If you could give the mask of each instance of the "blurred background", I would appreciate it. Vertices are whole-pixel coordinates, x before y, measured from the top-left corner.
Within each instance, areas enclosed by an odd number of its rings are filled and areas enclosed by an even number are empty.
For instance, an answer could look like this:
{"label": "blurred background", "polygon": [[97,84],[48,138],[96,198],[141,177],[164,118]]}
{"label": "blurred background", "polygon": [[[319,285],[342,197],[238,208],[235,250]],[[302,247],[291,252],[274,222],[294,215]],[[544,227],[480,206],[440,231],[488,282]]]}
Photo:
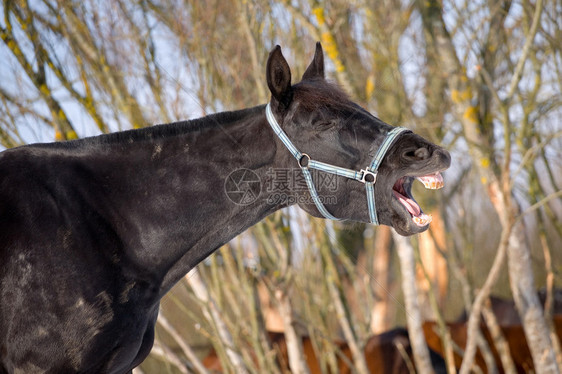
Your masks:
{"label": "blurred background", "polygon": [[[557,329],[550,316],[557,313],[556,288],[562,286],[562,140],[562,3],[558,0],[329,0],[111,0],[4,0],[0,8],[0,150],[32,142],[59,141],[203,116],[218,111],[239,109],[266,103],[269,96],[264,72],[269,51],[279,43],[297,81],[313,57],[315,41],[323,43],[328,77],[344,88],[354,100],[388,123],[408,127],[452,152],[452,167],[444,173],[445,189],[429,192],[416,182],[413,194],[433,220],[427,232],[401,241],[388,227],[315,219],[294,207],[276,213],[224,246],[188,275],[162,301],[154,350],[137,372],[154,373],[228,372],[258,373],[307,372],[294,358],[307,358],[304,346],[294,343],[294,336],[305,336],[316,353],[320,372],[335,372],[344,355],[341,342],[346,341],[351,351],[345,364],[351,372],[368,373],[354,347],[364,350],[370,337],[413,322],[418,312],[423,320],[437,321],[444,343],[450,338],[446,325],[474,307],[493,309],[495,299],[512,303],[528,329]],[[530,344],[548,349],[562,363],[557,336],[551,332],[549,341]],[[296,344],[294,352],[283,353],[281,344],[273,344],[275,332],[284,334],[288,345]],[[504,325],[503,317],[483,314],[488,326]],[[407,303],[403,295],[414,291],[416,304]]]}

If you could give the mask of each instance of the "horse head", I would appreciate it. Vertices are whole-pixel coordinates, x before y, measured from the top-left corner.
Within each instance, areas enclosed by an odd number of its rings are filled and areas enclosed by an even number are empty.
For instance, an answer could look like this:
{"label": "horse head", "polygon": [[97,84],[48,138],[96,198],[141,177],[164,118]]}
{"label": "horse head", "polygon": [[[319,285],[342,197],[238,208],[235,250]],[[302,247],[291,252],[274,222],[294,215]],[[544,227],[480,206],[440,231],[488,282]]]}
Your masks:
{"label": "horse head", "polygon": [[277,136],[277,150],[286,154],[286,167],[300,168],[301,178],[307,182],[308,188],[296,188],[292,191],[299,206],[313,216],[374,223],[392,226],[402,235],[410,235],[424,231],[428,228],[431,217],[425,214],[413,197],[411,191],[413,180],[418,179],[427,188],[435,189],[443,187],[443,179],[440,173],[450,166],[450,155],[445,149],[428,141],[415,133],[396,128],[385,123],[354,102],[336,85],[325,79],[322,46],[317,42],[314,58],[297,84],[292,85],[290,68],[279,47],[275,47],[269,56],[266,71],[267,81],[271,94],[268,119]]}

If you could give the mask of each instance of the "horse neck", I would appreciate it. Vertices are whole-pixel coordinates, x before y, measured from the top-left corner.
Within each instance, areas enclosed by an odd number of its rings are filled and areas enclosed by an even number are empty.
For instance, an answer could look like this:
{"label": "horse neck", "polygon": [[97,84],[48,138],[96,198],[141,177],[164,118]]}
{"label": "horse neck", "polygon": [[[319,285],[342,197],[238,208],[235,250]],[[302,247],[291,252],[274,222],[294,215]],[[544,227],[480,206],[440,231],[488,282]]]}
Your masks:
{"label": "horse neck", "polygon": [[[143,141],[124,142],[105,153],[108,157],[104,168],[107,198],[112,213],[110,219],[124,243],[125,256],[136,259],[135,265],[144,271],[148,269],[163,281],[161,288],[163,294],[193,267],[219,247],[282,206],[271,203],[263,184],[270,169],[281,165],[281,160],[277,153],[273,133],[266,122],[263,107],[225,114],[211,116],[198,121],[196,128],[185,132],[180,130],[175,134],[167,136],[145,136]],[[225,192],[225,181],[232,172],[240,169],[247,169],[254,173],[262,183],[261,193],[256,201],[235,201]],[[195,126],[189,123],[184,126]]]}

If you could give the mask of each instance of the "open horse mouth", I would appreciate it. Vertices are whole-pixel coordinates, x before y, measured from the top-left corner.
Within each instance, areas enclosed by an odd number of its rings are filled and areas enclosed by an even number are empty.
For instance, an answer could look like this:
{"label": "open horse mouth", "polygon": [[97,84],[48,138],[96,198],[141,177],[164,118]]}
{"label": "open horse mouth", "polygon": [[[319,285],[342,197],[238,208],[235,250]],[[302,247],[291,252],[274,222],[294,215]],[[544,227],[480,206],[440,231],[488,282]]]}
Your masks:
{"label": "open horse mouth", "polygon": [[425,214],[411,194],[411,190],[414,179],[419,180],[424,185],[426,189],[441,189],[444,185],[443,178],[439,171],[428,175],[414,177],[404,176],[396,181],[393,187],[393,196],[402,204],[412,217],[413,222],[418,226],[421,227],[428,225],[432,220],[432,216]]}

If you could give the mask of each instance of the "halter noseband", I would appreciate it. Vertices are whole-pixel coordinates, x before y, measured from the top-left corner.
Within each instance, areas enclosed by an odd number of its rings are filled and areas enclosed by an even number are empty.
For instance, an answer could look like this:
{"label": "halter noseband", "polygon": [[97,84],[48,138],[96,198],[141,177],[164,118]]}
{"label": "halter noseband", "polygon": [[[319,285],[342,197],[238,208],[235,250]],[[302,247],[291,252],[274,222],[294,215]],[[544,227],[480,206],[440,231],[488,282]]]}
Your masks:
{"label": "halter noseband", "polygon": [[311,197],[320,213],[326,218],[334,220],[340,220],[328,212],[321,200],[316,189],[310,172],[310,168],[356,180],[365,184],[370,222],[376,225],[379,224],[376,211],[375,202],[374,185],[376,181],[379,166],[388,150],[400,133],[411,130],[400,127],[396,127],[389,131],[380,147],[378,149],[371,163],[367,168],[357,171],[332,165],[311,159],[309,155],[305,153],[301,153],[293,144],[277,122],[268,103],[266,107],[266,115],[268,122],[275,133],[298,162],[306,181]]}

